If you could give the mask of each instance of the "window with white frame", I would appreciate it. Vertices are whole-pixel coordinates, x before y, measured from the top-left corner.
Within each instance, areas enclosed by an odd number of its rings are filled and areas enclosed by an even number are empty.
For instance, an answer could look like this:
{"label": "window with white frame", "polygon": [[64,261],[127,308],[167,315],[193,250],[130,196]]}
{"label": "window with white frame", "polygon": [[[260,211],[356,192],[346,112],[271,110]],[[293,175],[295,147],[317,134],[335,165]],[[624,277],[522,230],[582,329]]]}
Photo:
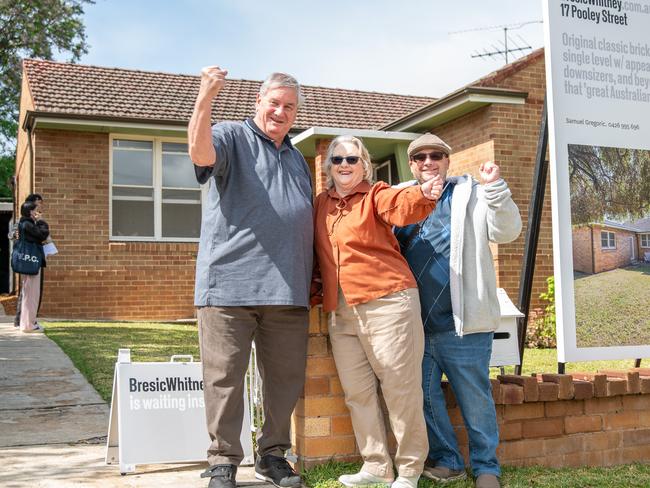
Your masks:
{"label": "window with white frame", "polygon": [[640,234],[641,246],[641,247],[646,248],[650,248],[650,233],[645,233],[647,234]]}
{"label": "window with white frame", "polygon": [[604,249],[615,249],[616,247],[615,236],[614,232],[605,231],[601,231],[601,248]]}
{"label": "window with white frame", "polygon": [[189,159],[187,144],[158,138],[141,139],[126,137],[117,137],[112,139],[111,210],[111,238],[128,240],[194,240],[199,238],[201,219],[201,189],[195,178],[192,164]]}

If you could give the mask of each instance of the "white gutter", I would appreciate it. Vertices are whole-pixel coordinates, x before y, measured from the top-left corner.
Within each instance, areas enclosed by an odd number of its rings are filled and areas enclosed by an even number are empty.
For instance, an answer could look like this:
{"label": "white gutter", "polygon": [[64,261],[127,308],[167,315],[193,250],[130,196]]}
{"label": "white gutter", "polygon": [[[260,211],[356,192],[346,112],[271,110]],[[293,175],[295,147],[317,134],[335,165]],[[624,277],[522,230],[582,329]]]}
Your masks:
{"label": "white gutter", "polygon": [[350,135],[365,139],[370,139],[391,140],[397,142],[410,142],[423,134],[415,133],[392,131],[388,131],[361,129],[355,129],[331,127],[312,127],[291,138],[292,145],[296,145],[301,142],[311,138],[318,138],[318,136],[327,137],[335,137],[343,135]]}
{"label": "white gutter", "polygon": [[396,131],[417,130],[420,126],[425,125],[430,129],[433,125],[436,119],[441,118],[446,122],[449,117],[449,113],[453,113],[457,109],[461,109],[460,115],[464,114],[483,106],[491,104],[503,104],[524,105],[526,102],[525,97],[526,93],[515,93],[511,91],[506,93],[500,94],[494,90],[484,89],[487,93],[476,93],[481,88],[465,89],[466,92],[454,93],[447,97],[438,100],[432,103],[430,107],[424,109],[419,113],[413,114],[386,126],[392,130]]}
{"label": "white gutter", "polygon": [[145,123],[95,120],[67,118],[45,117],[39,117],[37,114],[34,118],[34,129],[38,126],[39,120],[44,124],[50,125],[73,126],[103,127],[132,129],[141,130],[161,130],[187,132],[187,126],[181,125],[170,125]]}

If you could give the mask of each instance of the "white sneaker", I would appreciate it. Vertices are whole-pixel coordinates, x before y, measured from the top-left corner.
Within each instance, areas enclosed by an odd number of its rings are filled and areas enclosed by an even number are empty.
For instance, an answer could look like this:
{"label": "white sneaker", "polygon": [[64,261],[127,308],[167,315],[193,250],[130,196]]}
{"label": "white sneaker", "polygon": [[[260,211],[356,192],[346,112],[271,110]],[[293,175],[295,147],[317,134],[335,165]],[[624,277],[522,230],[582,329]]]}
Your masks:
{"label": "white sneaker", "polygon": [[341,475],[338,479],[339,482],[348,487],[355,487],[372,485],[376,485],[378,484],[388,486],[393,482],[393,478],[381,478],[365,471],[361,471],[355,474],[345,475]]}
{"label": "white sneaker", "polygon": [[398,478],[391,484],[391,488],[417,488],[418,484],[419,476],[413,477],[406,477],[398,476]]}

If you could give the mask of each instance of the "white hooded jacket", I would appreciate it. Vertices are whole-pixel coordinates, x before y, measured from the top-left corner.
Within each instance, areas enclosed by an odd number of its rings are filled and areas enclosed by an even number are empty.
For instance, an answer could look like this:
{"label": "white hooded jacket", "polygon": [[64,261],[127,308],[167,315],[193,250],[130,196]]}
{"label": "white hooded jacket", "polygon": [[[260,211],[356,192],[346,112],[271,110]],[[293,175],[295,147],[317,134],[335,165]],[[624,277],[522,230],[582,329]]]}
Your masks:
{"label": "white hooded jacket", "polygon": [[[458,335],[486,332],[491,332],[497,329],[500,321],[500,310],[496,292],[496,275],[489,243],[507,243],[516,239],[520,234],[522,225],[518,208],[512,199],[511,193],[505,181],[501,179],[485,185],[481,185],[469,175],[446,178],[455,185],[451,206],[450,279],[450,290],[455,327]],[[415,180],[398,185],[403,186],[416,184]]]}

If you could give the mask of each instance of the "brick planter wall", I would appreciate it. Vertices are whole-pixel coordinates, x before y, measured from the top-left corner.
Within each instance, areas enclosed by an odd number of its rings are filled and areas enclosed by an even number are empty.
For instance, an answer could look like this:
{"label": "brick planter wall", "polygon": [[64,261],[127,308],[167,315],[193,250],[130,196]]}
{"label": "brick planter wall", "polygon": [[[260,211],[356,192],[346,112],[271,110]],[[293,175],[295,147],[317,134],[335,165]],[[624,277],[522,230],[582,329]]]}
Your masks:
{"label": "brick planter wall", "polygon": [[525,466],[538,465],[553,467],[568,466],[608,466],[650,459],[650,369],[634,369],[627,371],[604,371],[598,374],[542,375],[538,377],[503,376],[493,382],[493,393],[497,407],[501,441],[498,451],[499,460],[505,465]]}
{"label": "brick planter wall", "polygon": [[[604,371],[596,374],[574,373],[568,375],[546,374],[535,376],[501,376],[492,382],[501,439],[497,456],[503,465],[522,466],[539,465],[551,467],[572,466],[605,466],[650,460],[650,369],[639,368],[626,371]],[[299,457],[299,464],[302,469],[333,459],[339,461],[360,460],[359,454],[333,361],[327,354],[327,342],[323,333],[324,322],[314,321],[310,341],[310,352],[319,350],[321,354],[312,354],[308,361],[305,395],[299,402],[294,417],[294,451]],[[447,398],[449,414],[457,434],[461,450],[468,460],[467,436],[459,409],[448,385],[443,383]]]}

